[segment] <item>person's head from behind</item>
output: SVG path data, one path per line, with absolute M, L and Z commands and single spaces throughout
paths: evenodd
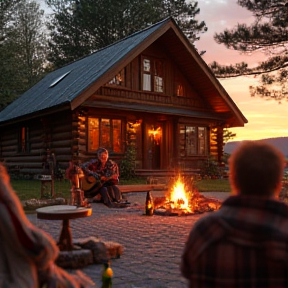
M 281 182 L 283 175 L 283 171 L 285 164 L 284 157 L 282 153 L 274 147 L 266 143 L 259 141 L 244 141 L 232 154 L 229 160 L 230 172 L 230 181 L 233 192 L 237 194 L 246 195 L 252 195 L 264 197 L 270 197 L 277 196 L 281 189 Z
M 100 160 L 102 164 L 105 164 L 107 162 L 109 155 L 108 150 L 102 147 L 98 149 L 97 152 L 97 156 L 99 160 Z

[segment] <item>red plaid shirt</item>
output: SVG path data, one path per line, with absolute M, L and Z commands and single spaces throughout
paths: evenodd
M 288 287 L 288 206 L 280 201 L 257 198 L 246 196 L 230 196 L 222 205 L 220 210 L 202 218 L 196 223 L 191 231 L 182 256 L 181 271 L 184 277 L 188 279 L 190 287 L 197 288 L 203 287 L 216 288 L 268 288 Z
M 96 179 L 100 179 L 103 176 L 114 180 L 114 184 L 118 184 L 119 180 L 119 171 L 117 163 L 109 159 L 107 161 L 104 168 L 101 168 L 101 161 L 97 159 L 93 159 L 85 163 L 79 165 L 83 170 L 86 175 L 93 175 Z

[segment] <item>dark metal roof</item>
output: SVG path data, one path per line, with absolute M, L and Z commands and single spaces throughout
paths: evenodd
M 14 118 L 19 117 L 59 105 L 68 104 L 73 100 L 115 64 L 123 58 L 129 52 L 144 41 L 145 39 L 168 21 L 168 19 L 166 19 L 146 29 L 136 33 L 124 39 L 102 49 L 86 57 L 65 66 L 50 73 L 3 110 L 0 114 L 0 122 L 6 121 Z M 55 85 L 52 87 L 49 86 L 57 79 L 69 71 L 71 72 Z
M 59 109 L 74 109 L 85 102 L 100 86 L 106 83 L 118 72 L 150 45 L 155 41 L 159 42 L 161 46 L 166 48 L 174 59 L 183 69 L 183 70 L 200 97 L 203 97 L 208 105 L 211 113 L 203 113 L 197 117 L 203 117 L 210 119 L 218 119 L 226 115 L 223 119 L 229 120 L 231 127 L 243 126 L 248 122 L 231 98 L 213 74 L 205 62 L 199 55 L 172 18 L 167 18 L 162 21 L 130 36 L 98 51 L 86 57 L 76 61 L 50 73 L 35 85 L 7 107 L 0 114 L 0 125 L 12 121 L 18 121 L 25 117 L 32 117 L 40 114 L 49 113 L 49 111 Z M 198 111 L 178 110 L 175 108 L 171 108 L 169 113 L 178 115 L 197 116 Z M 165 107 L 156 107 L 147 105 L 147 109 L 151 112 L 165 113 Z M 97 87 L 93 87 L 95 82 Z M 120 109 L 121 104 L 117 104 Z M 132 109 L 137 110 L 137 106 Z M 92 87 L 93 91 L 88 90 Z M 115 108 L 116 103 L 112 104 Z

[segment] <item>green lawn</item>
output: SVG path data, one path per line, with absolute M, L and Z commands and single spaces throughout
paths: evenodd
M 12 179 L 11 184 L 18 196 L 21 201 L 34 198 L 39 199 L 41 192 L 41 181 L 37 180 L 20 180 Z M 199 192 L 230 192 L 230 188 L 229 181 L 225 179 L 219 179 L 215 180 L 205 180 L 197 181 L 194 185 L 198 188 Z M 70 196 L 70 191 L 71 187 L 70 185 L 70 181 L 66 180 L 61 181 L 55 181 L 55 192 L 56 196 L 63 197 L 69 200 Z M 146 179 L 141 178 L 143 179 L 122 180 L 120 182 L 121 185 L 138 184 L 146 184 Z M 44 194 L 49 199 L 51 187 L 48 183 L 45 189 Z
M 221 179 L 211 180 L 207 179 L 206 181 L 205 179 L 195 183 L 196 187 L 198 188 L 199 192 L 230 192 L 231 190 L 231 188 L 228 179 Z
M 40 199 L 41 193 L 41 181 L 37 180 L 21 180 L 12 179 L 11 184 L 18 196 L 21 201 L 27 200 L 33 198 Z M 62 197 L 68 199 L 70 198 L 70 191 L 71 187 L 70 185 L 70 181 L 66 180 L 62 180 L 64 181 L 55 181 L 54 191 L 55 191 L 56 196 Z M 50 184 L 46 184 L 48 185 L 45 185 L 44 196 L 48 198 L 50 197 L 50 194 L 51 188 Z

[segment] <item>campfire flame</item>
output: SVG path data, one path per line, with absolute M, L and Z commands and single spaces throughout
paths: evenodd
M 179 175 L 177 180 L 175 181 L 171 178 L 171 182 L 169 186 L 168 193 L 163 197 L 158 197 L 154 198 L 154 202 L 155 208 L 154 213 L 159 215 L 170 216 L 191 215 L 218 210 L 223 202 L 215 198 L 209 198 L 204 196 L 198 192 L 197 188 L 194 187 L 193 182 L 193 178 L 186 178 Z
M 163 197 L 158 197 L 154 198 L 154 202 L 155 208 L 154 213 L 159 215 L 170 216 L 192 215 L 207 212 L 218 210 L 221 206 L 222 202 L 214 198 L 208 198 L 199 193 L 197 189 L 193 184 L 193 178 L 186 178 L 179 175 L 177 180 L 175 181 L 171 178 L 171 182 L 169 186 L 168 193 Z
M 171 208 L 174 209 L 181 209 L 185 210 L 189 212 L 192 212 L 190 207 L 189 204 L 189 193 L 185 191 L 185 186 L 183 182 L 181 180 L 179 176 L 173 188 L 170 193 L 170 200 Z

